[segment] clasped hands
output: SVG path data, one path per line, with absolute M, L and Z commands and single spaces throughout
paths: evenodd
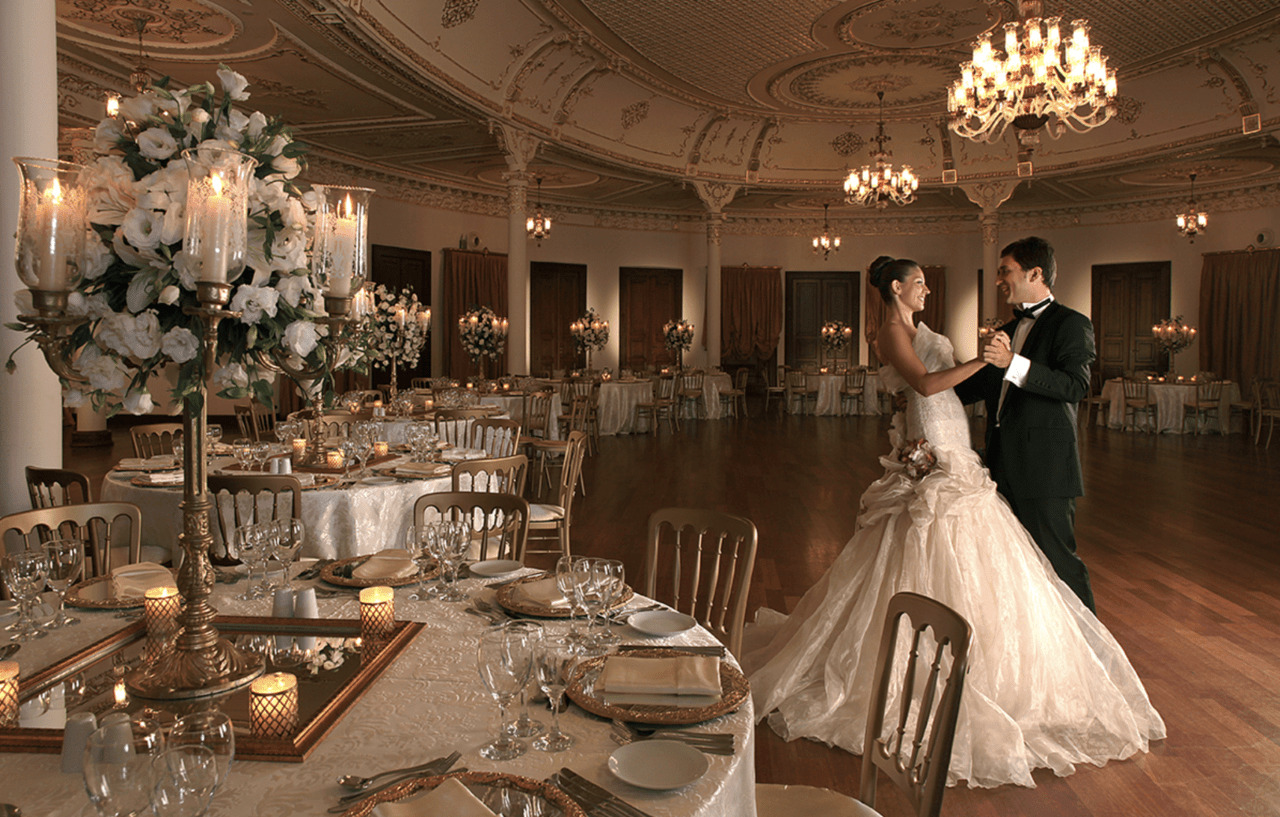
M 1014 354 L 1009 336 L 1004 331 L 999 331 L 991 335 L 987 343 L 982 350 L 982 357 L 985 362 L 1000 368 L 1007 368 L 1012 361 Z

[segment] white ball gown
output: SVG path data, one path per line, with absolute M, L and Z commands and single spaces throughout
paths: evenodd
M 970 662 L 948 777 L 950 784 L 965 780 L 970 786 L 1033 785 L 1031 770 L 1044 767 L 1066 776 L 1082 763 L 1099 765 L 1146 750 L 1150 741 L 1165 737 L 1165 726 L 1118 642 L 1054 572 L 998 491 L 969 442 L 969 426 L 962 405 L 951 389 L 926 398 L 916 393 L 889 367 L 879 373 L 890 389 L 908 392 L 906 440 L 927 439 L 937 456 L 937 467 L 920 479 L 912 479 L 893 455 L 881 459 L 887 473 L 863 493 L 856 532 L 828 571 L 788 617 L 766 608 L 745 631 L 742 664 L 749 674 L 756 710 L 786 740 L 805 736 L 861 754 L 880 638 L 888 601 L 898 591 L 914 591 L 941 601 L 961 614 L 973 628 Z M 952 343 L 921 323 L 912 347 L 930 372 L 954 366 Z M 903 439 L 895 426 L 894 455 Z

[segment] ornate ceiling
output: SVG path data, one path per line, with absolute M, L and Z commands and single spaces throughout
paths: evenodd
M 549 213 L 578 223 L 679 225 L 698 221 L 710 201 L 724 203 L 730 231 L 801 233 L 829 201 L 834 222 L 858 219 L 863 229 L 971 228 L 981 202 L 1011 193 L 1001 215 L 1041 224 L 1112 217 L 1119 208 L 1138 218 L 1164 218 L 1184 201 L 1188 174 L 1196 171 L 1198 199 L 1219 210 L 1280 203 L 1280 0 L 1046 0 L 1044 13 L 1091 20 L 1091 35 L 1119 73 L 1119 114 L 1091 133 L 1043 139 L 1033 150 L 1034 176 L 1019 180 L 1015 136 L 993 146 L 968 142 L 945 128 L 945 93 L 974 37 L 1014 17 L 1013 0 L 790 0 L 750 4 L 725 0 L 59 0 L 61 119 L 70 128 L 96 122 L 106 90 L 125 91 L 138 55 L 137 19 L 144 19 L 143 61 L 154 77 L 169 74 L 180 85 L 208 80 L 223 62 L 250 79 L 250 107 L 283 116 L 313 148 L 314 178 L 363 178 L 394 198 L 495 215 L 506 211 L 506 173 L 525 164 L 514 142 L 536 148 L 526 169 L 542 178 Z M 846 167 L 867 164 L 877 121 L 876 92 L 882 91 L 893 162 L 911 164 L 922 181 L 917 203 L 879 213 L 844 206 L 839 187 Z M 942 169 L 953 162 L 958 182 L 944 185 Z

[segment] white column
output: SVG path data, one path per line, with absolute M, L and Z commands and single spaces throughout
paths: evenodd
M 706 302 L 707 325 L 706 330 L 706 344 L 707 364 L 712 367 L 721 365 L 721 242 L 720 230 L 725 218 L 724 213 L 714 212 L 707 215 L 707 243 Z
M 57 85 L 55 0 L 6 0 L 0 3 L 0 164 L 0 267 L 0 318 L 9 323 L 17 317 L 14 295 L 23 288 L 14 270 L 12 244 L 17 222 L 18 175 L 9 158 L 16 156 L 57 158 Z M 24 466 L 62 467 L 61 393 L 58 381 L 35 346 L 30 344 L 15 357 L 16 373 L 0 372 L 0 489 L 0 515 L 30 508 L 30 502 L 25 486 Z M 23 338 L 18 332 L 0 327 L 0 358 L 6 359 Z
M 511 374 L 528 374 L 530 366 L 529 349 L 530 328 L 529 295 L 530 280 L 527 233 L 526 229 L 528 176 L 524 171 L 507 172 L 509 205 L 508 226 L 508 269 L 509 333 L 507 346 L 508 364 Z
M 989 211 L 985 210 L 980 217 L 983 242 L 983 290 L 980 294 L 981 318 L 986 319 L 996 316 L 998 308 L 996 282 L 996 275 L 999 264 L 999 220 L 998 213 L 994 208 Z

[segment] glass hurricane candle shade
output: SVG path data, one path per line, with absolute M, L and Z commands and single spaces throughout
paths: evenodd
M 255 737 L 275 739 L 290 739 L 297 730 L 298 718 L 298 693 L 296 676 L 288 673 L 279 672 L 262 675 L 250 685 L 250 733 Z
M 327 297 L 341 299 L 350 298 L 363 286 L 367 271 L 367 216 L 369 199 L 374 190 L 367 188 L 327 185 L 312 185 L 318 197 L 313 248 L 314 269 Z
M 239 150 L 207 145 L 183 151 L 182 155 L 187 164 L 188 182 L 183 252 L 195 269 L 198 283 L 227 284 L 239 276 L 246 263 L 248 195 L 250 182 L 257 160 Z
M 79 281 L 82 274 L 81 264 L 87 228 L 87 197 L 79 181 L 82 166 L 61 161 L 19 157 L 14 159 L 22 176 L 15 246 L 15 262 L 20 281 L 36 293 L 68 293 Z M 42 306 L 37 294 L 36 307 Z
M 18 683 L 20 670 L 19 664 L 14 661 L 0 661 L 0 727 L 9 727 L 17 724 L 19 715 L 19 687 Z

